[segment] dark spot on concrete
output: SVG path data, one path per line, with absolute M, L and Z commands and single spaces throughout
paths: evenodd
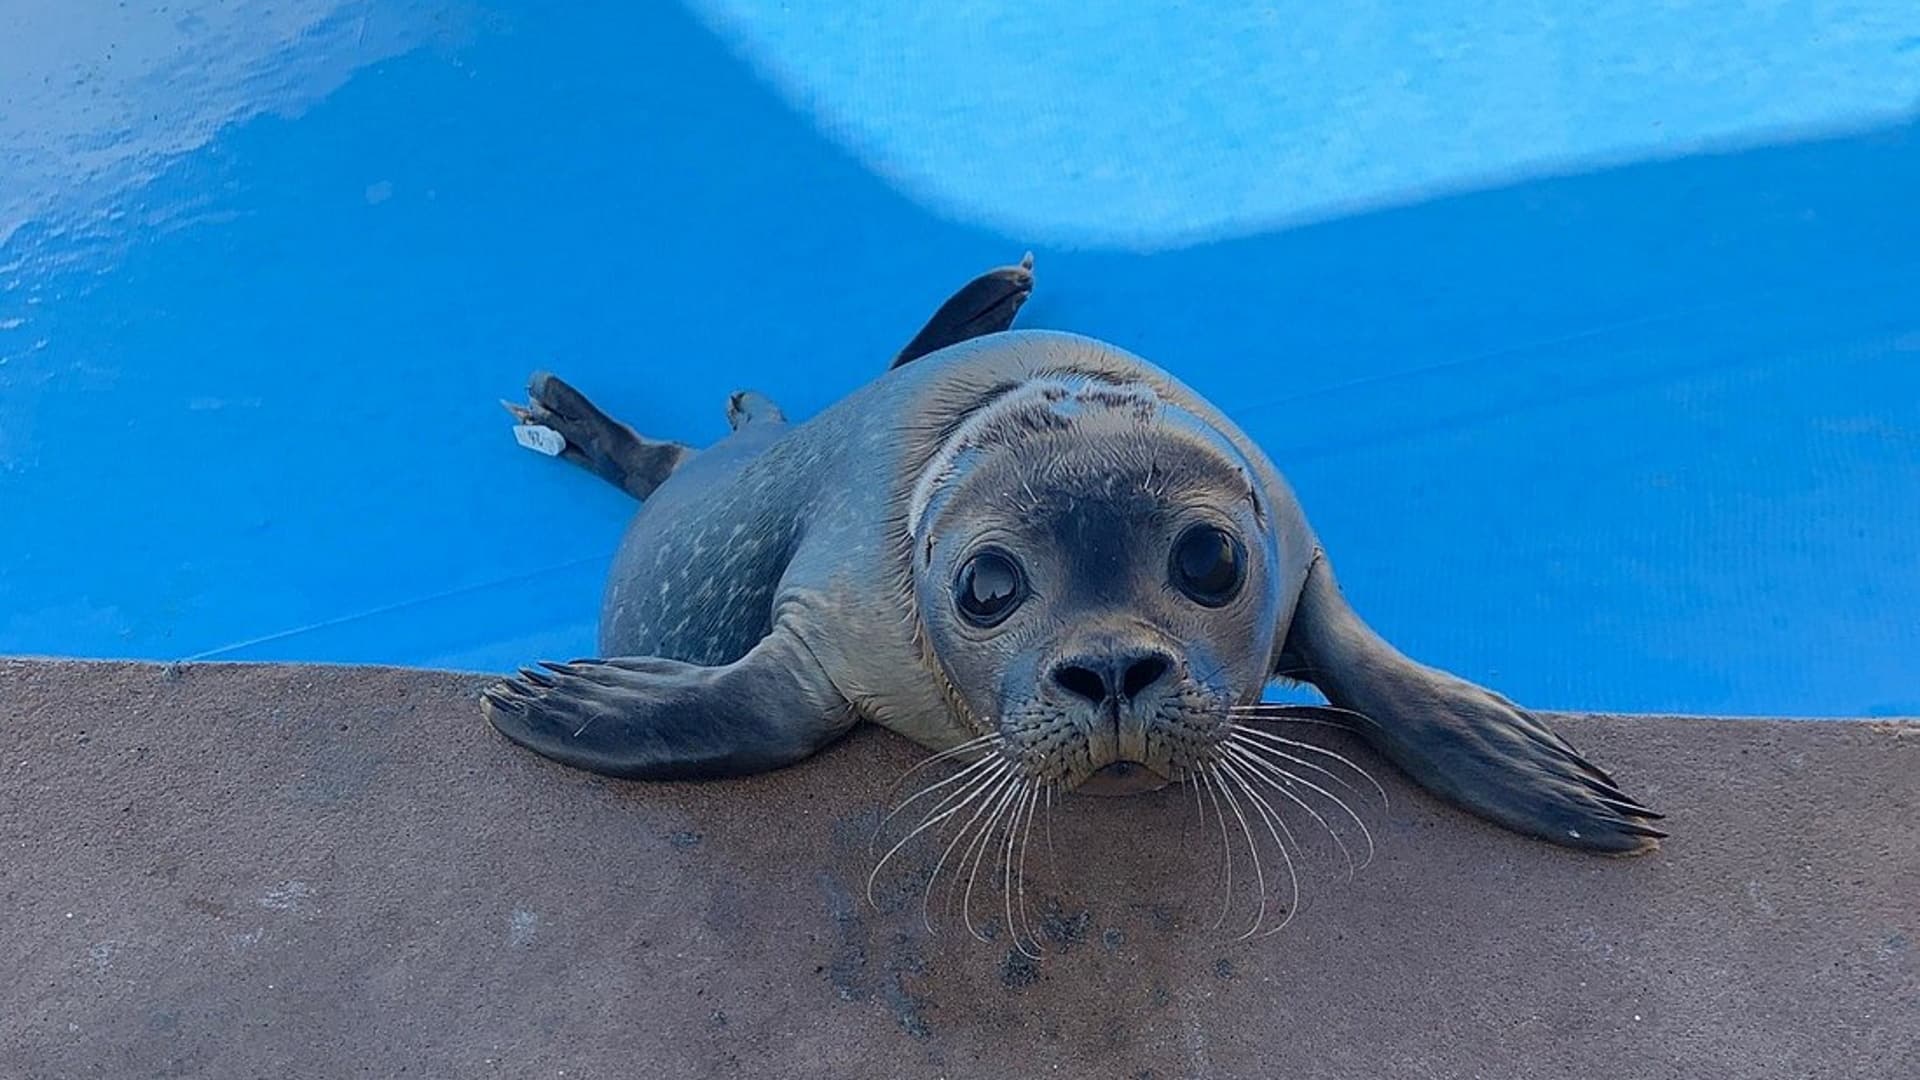
M 1019 989 L 1033 984 L 1039 977 L 1039 968 L 1034 960 L 1014 950 L 1009 950 L 1000 968 L 1000 976 L 1003 986 L 1009 989 Z
M 1091 924 L 1091 913 L 1084 909 L 1068 915 L 1057 898 L 1049 897 L 1043 910 L 1041 928 L 1041 935 L 1064 951 L 1086 941 Z
M 370 747 L 350 740 L 321 742 L 309 737 L 306 741 L 313 749 L 312 765 L 280 789 L 291 799 L 308 805 L 333 806 L 354 801 L 369 791 L 380 772 L 383 758 Z
M 709 1026 L 717 1029 L 724 1028 L 728 1025 L 728 1019 L 723 1010 L 716 1010 L 709 1016 Z
M 826 896 L 829 914 L 835 925 L 836 943 L 825 972 L 842 1000 L 865 1001 L 870 995 L 865 983 L 868 956 L 866 942 L 868 931 L 858 913 L 858 908 L 853 895 L 829 874 L 822 871 L 817 880 Z
M 930 867 L 923 864 L 913 864 L 908 860 L 897 858 L 889 864 L 889 869 L 908 863 L 902 873 L 889 884 L 885 878 L 877 879 L 874 900 L 876 908 L 883 913 L 892 914 L 919 903 L 931 886 Z
M 1111 927 L 1104 930 L 1102 934 L 1102 943 L 1109 951 L 1116 950 L 1124 944 L 1126 939 L 1123 931 L 1116 927 Z
M 861 984 L 861 977 L 868 961 L 864 945 L 848 944 L 837 950 L 828 968 L 828 978 L 842 999 L 850 1001 L 864 1001 L 870 995 Z
M 1135 904 L 1130 906 L 1132 910 L 1145 913 L 1149 924 L 1155 931 L 1170 932 L 1175 928 L 1175 919 L 1172 910 L 1161 904 L 1145 905 Z
M 843 851 L 865 850 L 874 840 L 883 816 L 878 807 L 868 807 L 856 813 L 837 819 L 832 827 L 835 845 Z
M 923 1012 L 926 1001 L 910 993 L 896 980 L 881 987 L 879 996 L 888 1005 L 901 1029 L 914 1038 L 921 1040 L 930 1038 L 931 1033 Z
M 1149 995 L 1149 1003 L 1156 1008 L 1166 1006 L 1170 1000 L 1170 996 L 1163 982 L 1156 981 L 1151 987 Z
M 1228 959 L 1222 958 L 1217 960 L 1214 966 L 1214 973 L 1217 978 L 1224 980 L 1231 980 L 1235 973 L 1234 964 Z
M 923 1012 L 929 1000 L 908 990 L 903 976 L 925 974 L 926 966 L 916 941 L 906 934 L 897 934 L 890 947 L 886 967 L 891 978 L 880 989 L 879 996 L 889 1006 L 902 1030 L 917 1039 L 928 1039 L 931 1033 Z
M 672 833 L 669 837 L 669 841 L 673 847 L 684 850 L 697 847 L 702 843 L 703 835 L 699 831 L 683 830 Z
M 725 934 L 733 933 L 742 925 L 750 920 L 745 893 L 741 884 L 736 881 L 722 880 L 711 886 L 707 893 L 701 919 L 704 925 L 718 933 Z
M 926 970 L 924 959 L 920 955 L 917 942 L 909 935 L 902 933 L 895 936 L 890 953 L 889 962 L 889 970 L 899 973 L 924 974 Z

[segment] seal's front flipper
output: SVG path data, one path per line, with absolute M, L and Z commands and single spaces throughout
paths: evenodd
M 639 499 L 646 499 L 694 450 L 682 444 L 644 439 L 629 427 L 612 419 L 571 386 L 547 372 L 536 372 L 529 381 L 527 406 L 502 402 L 520 424 L 516 434 L 523 444 L 580 465 Z
M 976 277 L 945 301 L 921 330 L 896 357 L 890 366 L 896 368 L 934 351 L 973 338 L 1008 329 L 1033 288 L 1033 256 L 1029 251 L 1018 265 L 998 268 Z
M 1650 851 L 1665 834 L 1647 823 L 1661 817 L 1622 792 L 1612 779 L 1526 711 L 1489 690 L 1406 658 L 1364 624 L 1341 596 L 1324 557 L 1313 563 L 1290 629 L 1279 674 L 1298 674 L 1321 690 L 1333 704 L 1371 718 L 1361 732 L 1414 780 L 1440 797 L 1507 828 L 1565 846 L 1615 854 Z
M 852 708 L 832 687 L 807 648 L 790 631 L 778 627 L 744 657 L 728 666 L 704 667 L 660 658 L 626 658 L 543 665 L 544 671 L 527 670 L 486 689 L 481 710 L 491 724 L 511 741 L 564 764 L 611 776 L 661 780 L 737 776 L 772 770 L 804 759 L 846 732 L 856 720 Z

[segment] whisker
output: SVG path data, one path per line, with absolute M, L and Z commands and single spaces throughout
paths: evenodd
M 948 808 L 957 801 L 964 801 L 970 793 L 977 792 L 980 784 L 1002 774 L 1002 769 L 1011 767 L 1011 763 L 1004 760 L 990 758 L 974 765 L 952 779 L 966 780 L 927 808 L 917 825 L 924 826 L 938 815 L 943 818 L 941 811 Z M 897 808 L 881 822 L 882 827 L 901 808 Z M 920 830 L 916 827 L 905 839 L 909 839 Z M 971 777 L 966 774 L 979 772 Z
M 962 918 L 970 933 L 982 942 L 990 942 L 989 938 L 980 933 L 970 915 L 970 901 L 980 867 L 988 850 L 993 846 L 992 839 L 1004 811 L 1022 791 L 1025 783 L 1023 778 L 1000 796 L 976 840 L 977 847 L 970 846 L 969 853 L 973 855 L 973 863 L 963 895 Z M 964 855 L 962 865 L 967 862 Z
M 1277 715 L 1297 715 L 1305 718 L 1320 717 L 1337 717 L 1355 720 L 1370 725 L 1377 726 L 1377 721 L 1365 713 L 1326 701 L 1273 701 L 1257 699 L 1249 702 L 1237 703 L 1230 707 L 1238 709 L 1271 711 Z
M 1029 849 L 1033 820 L 1039 806 L 1042 790 L 1050 790 L 1050 785 L 1038 785 L 1030 794 L 1027 802 L 1026 823 L 1023 830 L 1020 844 L 1016 877 L 1019 891 L 1018 904 L 1022 924 L 1038 949 L 1044 950 L 1032 928 L 1028 915 L 1024 892 L 1024 867 L 1027 850 Z
M 1012 916 L 1011 904 L 1012 886 L 1013 847 L 1017 830 L 1019 808 L 1023 803 L 1026 790 L 1022 788 L 1014 805 L 1014 811 L 1008 820 L 1003 851 L 1002 867 L 1003 887 L 1003 910 L 1008 930 L 1016 948 L 1023 956 L 1027 954 Z
M 1358 732 L 1357 724 L 1312 713 L 1303 713 L 1297 705 L 1282 705 L 1276 701 L 1255 701 L 1250 705 L 1227 705 L 1227 711 L 1238 717 L 1251 717 L 1257 721 L 1271 721 L 1278 724 L 1316 724 L 1325 728 L 1339 728 L 1345 732 Z
M 1053 813 L 1053 798 L 1054 786 L 1050 782 L 1045 788 L 1045 833 L 1049 859 L 1049 869 L 1057 872 L 1057 855 L 1054 843 L 1051 825 Z
M 995 744 L 1001 741 L 1003 737 L 999 732 L 989 732 L 924 758 L 906 770 L 890 784 L 887 790 L 890 792 L 895 789 L 910 776 L 922 769 L 937 762 L 963 755 L 971 751 Z
M 933 807 L 917 826 L 899 841 L 881 857 L 870 872 L 867 884 L 867 894 L 870 902 L 879 907 L 873 895 L 873 887 L 879 873 L 894 855 L 921 833 L 946 821 L 958 813 L 1012 769 L 1012 764 L 1004 761 L 999 768 L 988 770 L 985 774 L 952 793 Z M 959 803 L 942 812 L 942 808 L 957 799 Z M 931 889 L 934 878 L 930 878 L 927 886 Z
M 1360 790 L 1342 776 L 1314 762 L 1309 761 L 1282 749 L 1265 733 L 1236 724 L 1231 726 L 1227 739 L 1243 746 L 1254 747 L 1320 774 L 1349 791 L 1358 794 Z M 1291 745 L 1291 741 L 1284 741 L 1287 745 Z
M 1270 673 L 1273 677 L 1292 680 L 1308 678 L 1325 670 L 1311 665 L 1304 665 L 1285 669 L 1276 669 Z
M 1339 762 L 1367 781 L 1380 797 L 1384 808 L 1389 805 L 1389 798 L 1385 790 L 1369 772 L 1341 754 L 1309 743 L 1285 738 L 1259 729 L 1235 723 L 1232 728 L 1238 733 L 1255 739 L 1275 753 L 1301 766 L 1313 769 L 1335 779 L 1340 779 L 1327 770 L 1279 748 L 1289 748 L 1316 753 Z
M 1254 750 L 1273 751 L 1241 742 L 1237 749 L 1246 756 L 1246 760 L 1261 768 L 1271 779 L 1300 784 L 1327 798 L 1342 810 L 1358 826 L 1367 842 L 1367 855 L 1360 866 L 1370 865 L 1375 852 L 1374 839 L 1365 823 L 1344 800 L 1316 784 L 1260 756 Z M 1300 805 L 1316 818 L 1341 847 L 1343 851 L 1347 851 L 1345 843 L 1308 804 L 1286 788 L 1284 784 L 1275 782 L 1271 786 Z M 1349 851 L 1348 858 L 1351 866 L 1351 855 Z
M 1348 880 L 1354 875 L 1354 860 L 1351 852 L 1344 840 L 1313 807 L 1276 780 L 1269 771 L 1274 767 L 1256 755 L 1254 749 L 1232 739 L 1223 744 L 1224 751 L 1241 763 L 1244 768 L 1252 770 L 1251 775 L 1290 800 L 1310 815 L 1333 840 L 1342 852 L 1348 866 Z
M 927 756 L 903 772 L 903 777 L 931 763 L 963 754 L 973 749 L 999 743 L 1004 740 L 1004 735 L 997 730 L 984 733 Z
M 897 805 L 877 824 L 869 843 L 869 853 L 871 853 L 886 825 L 909 805 L 941 788 L 961 780 L 990 766 L 995 758 L 991 755 L 971 763 L 959 772 L 928 785 Z M 946 804 L 945 799 L 935 807 Z M 951 798 L 952 793 L 948 793 L 947 799 Z
M 1290 830 L 1278 813 L 1255 789 L 1247 777 L 1231 763 L 1222 762 L 1223 769 L 1239 783 L 1267 827 L 1287 870 L 1290 884 L 1290 897 L 1286 916 L 1274 930 L 1282 928 L 1290 922 L 1299 908 L 1299 881 L 1296 868 L 1288 848 L 1289 844 L 1297 845 Z M 1258 932 L 1259 919 L 1255 926 L 1242 936 L 1242 940 Z M 1284 832 L 1286 840 L 1281 839 Z
M 1002 789 L 1018 780 L 1009 761 L 1002 770 L 996 772 L 992 784 L 980 806 L 954 836 L 942 853 L 929 877 L 923 896 L 923 923 L 930 935 L 934 933 L 930 913 L 930 897 L 936 886 L 941 869 L 953 850 L 971 830 L 973 825 Z
M 1276 758 L 1332 777 L 1327 770 L 1264 741 L 1250 741 L 1240 736 L 1263 736 L 1267 733 L 1237 731 L 1228 738 L 1244 750 L 1256 753 L 1255 760 L 1285 780 L 1303 785 L 1324 796 L 1337 805 L 1364 830 L 1365 824 L 1345 801 L 1311 781 L 1275 763 L 1269 758 Z M 1349 762 L 1345 762 L 1371 783 L 1385 804 L 1387 800 L 1385 791 L 1368 773 Z M 1296 745 L 1303 749 L 1316 750 L 1320 748 L 1283 740 L 1288 745 Z M 1351 791 L 1353 786 L 1342 783 Z
M 1265 719 L 1311 723 L 1316 722 L 1350 731 L 1355 730 L 1351 725 L 1330 718 L 1350 718 L 1378 730 L 1381 726 L 1379 722 L 1364 713 L 1328 704 L 1268 702 L 1256 702 L 1251 704 L 1230 706 L 1229 711 Z
M 1254 864 L 1254 894 L 1260 902 L 1254 911 L 1254 924 L 1236 939 L 1242 942 L 1260 930 L 1260 924 L 1267 919 L 1267 871 L 1260 864 L 1260 846 L 1254 843 L 1254 827 L 1246 821 L 1246 815 L 1240 812 L 1240 799 L 1233 798 L 1233 786 L 1226 780 L 1239 780 L 1224 761 L 1216 761 L 1215 768 L 1224 776 L 1218 793 L 1227 796 L 1227 805 L 1233 809 L 1233 816 L 1240 824 L 1240 836 L 1246 836 L 1246 855 Z
M 1015 803 L 1013 812 L 1008 819 L 1004 851 L 1003 894 L 1003 908 L 1008 930 L 1017 950 L 1024 956 L 1035 960 L 1039 959 L 1038 953 L 1028 951 L 1021 937 L 1020 929 L 1014 920 L 1013 907 L 1015 851 L 1019 820 L 1025 807 L 1036 793 L 1030 781 L 1021 791 L 1021 798 Z
M 1242 828 L 1248 846 L 1250 857 L 1256 877 L 1256 887 L 1258 902 L 1254 923 L 1247 932 L 1240 935 L 1238 940 L 1242 940 L 1259 930 L 1266 910 L 1266 892 L 1263 867 L 1257 853 L 1257 848 L 1251 828 L 1230 786 L 1223 782 L 1221 786 L 1222 792 Z M 1216 762 L 1216 768 L 1225 772 L 1228 779 L 1235 779 L 1229 766 L 1222 762 Z
M 1284 838 L 1286 844 L 1295 849 L 1305 851 L 1283 816 L 1275 809 L 1274 814 L 1274 823 Z M 1265 776 L 1247 771 L 1247 760 L 1258 764 L 1257 759 L 1248 758 L 1244 761 L 1236 760 L 1235 764 L 1240 765 L 1239 772 L 1245 774 L 1247 778 L 1256 779 L 1271 786 L 1271 780 Z M 1223 744 L 1224 749 L 1239 751 L 1243 756 L 1246 752 L 1245 748 Z M 1319 818 L 1310 805 L 1301 803 L 1303 809 Z M 1299 804 L 1298 797 L 1282 789 L 1282 793 Z M 1229 763 L 1222 761 L 1223 766 Z M 1322 828 L 1326 827 L 1322 820 Z
M 969 833 L 964 845 L 960 850 L 960 858 L 956 865 L 955 874 L 947 890 L 945 913 L 951 916 L 954 907 L 953 903 L 954 895 L 961 887 L 963 872 L 971 865 L 978 866 L 974 861 L 975 853 L 983 848 L 997 819 L 1000 808 L 1008 795 L 1018 787 L 1019 782 L 1017 776 L 1008 784 L 1003 786 L 990 795 L 982 808 L 983 815 L 978 817 L 978 829 Z M 968 926 L 971 933 L 972 927 L 969 921 Z
M 1212 929 L 1218 930 L 1222 926 L 1230 909 L 1232 896 L 1231 846 L 1224 814 L 1221 807 L 1211 766 L 1201 770 L 1200 776 L 1205 784 L 1208 797 L 1212 801 L 1221 830 L 1223 849 L 1224 884 L 1223 888 L 1224 898 L 1223 909 Z
M 1322 727 L 1357 735 L 1360 731 L 1354 725 L 1345 722 L 1315 717 L 1270 714 L 1244 707 L 1229 707 L 1228 714 L 1230 718 L 1236 720 L 1251 720 L 1270 723 L 1282 723 Z

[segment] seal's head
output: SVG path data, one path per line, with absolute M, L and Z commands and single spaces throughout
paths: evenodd
M 1271 668 L 1283 594 L 1278 546 L 1253 467 L 1221 431 L 1142 384 L 1069 373 L 1032 378 L 992 396 L 952 429 L 920 475 L 908 512 L 914 601 L 925 641 L 955 706 L 1029 781 L 1084 793 L 1125 794 L 1188 779 L 1210 760 L 1229 731 L 1229 708 L 1258 700 Z

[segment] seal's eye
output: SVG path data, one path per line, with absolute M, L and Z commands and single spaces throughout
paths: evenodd
M 1196 602 L 1209 607 L 1221 606 L 1231 601 L 1238 592 L 1245 578 L 1245 549 L 1238 539 L 1221 529 L 1211 525 L 1196 525 L 1184 532 L 1174 546 L 1171 558 L 1170 574 L 1173 582 L 1184 594 Z
M 962 615 L 977 626 L 988 627 L 995 625 L 1011 614 L 1024 597 L 1025 585 L 1018 565 L 1008 556 L 998 551 L 987 550 L 973 556 L 961 570 L 955 585 L 956 604 Z

